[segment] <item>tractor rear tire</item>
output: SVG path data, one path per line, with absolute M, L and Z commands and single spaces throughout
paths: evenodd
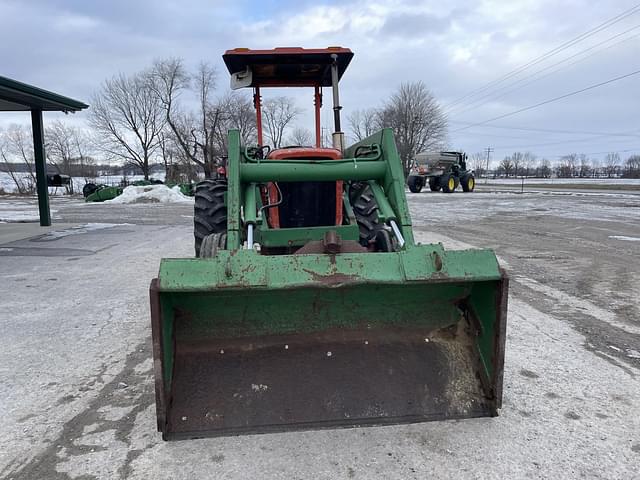
M 473 175 L 469 174 L 462 177 L 461 182 L 462 188 L 464 192 L 473 192 L 475 188 L 475 178 Z
M 420 193 L 424 185 L 424 180 L 422 177 L 418 176 L 410 176 L 408 180 L 408 184 L 409 190 L 413 193 Z
M 457 184 L 455 175 L 451 174 L 441 175 L 441 185 L 443 193 L 451 193 L 455 191 Z
M 440 177 L 430 177 L 429 180 L 429 186 L 431 191 L 439 191 L 441 188 L 440 181 Z
M 392 241 L 388 237 L 388 232 L 386 232 L 384 225 L 379 222 L 378 215 L 378 207 L 374 195 L 368 185 L 362 189 L 359 196 L 352 202 L 352 206 L 360 232 L 359 239 L 359 243 L 363 246 L 368 248 L 373 247 L 375 251 L 394 251 L 394 246 Z
M 196 185 L 194 209 L 194 229 L 195 251 L 196 257 L 200 257 L 200 249 L 204 238 L 211 234 L 226 234 L 227 228 L 227 208 L 225 202 L 225 195 L 227 191 L 227 183 L 226 179 L 206 179 Z

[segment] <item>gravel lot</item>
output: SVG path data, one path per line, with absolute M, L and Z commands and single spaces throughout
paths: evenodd
M 42 231 L 30 224 L 0 223 L 0 324 L 5 336 L 0 355 L 0 414 L 3 420 L 0 432 L 0 479 L 111 479 L 278 478 L 282 479 L 389 478 L 640 478 L 640 196 L 637 191 L 586 192 L 563 190 L 521 194 L 483 186 L 473 194 L 408 193 L 418 241 L 442 241 L 446 248 L 493 247 L 511 276 L 503 410 L 498 418 L 383 427 L 235 437 L 164 443 L 155 429 L 147 289 L 162 257 L 192 255 L 191 205 L 100 205 L 67 198 L 52 198 L 55 228 Z M 37 211 L 35 199 L 0 197 L 0 210 L 22 220 Z

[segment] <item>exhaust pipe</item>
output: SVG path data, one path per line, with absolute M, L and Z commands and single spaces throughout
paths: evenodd
M 331 57 L 333 61 L 331 65 L 332 88 L 333 100 L 334 124 L 334 132 L 332 135 L 333 147 L 343 152 L 345 147 L 344 142 L 344 134 L 341 130 L 341 125 L 340 112 L 341 108 L 339 100 L 339 90 L 338 85 L 339 79 L 337 59 L 338 58 L 337 54 L 332 54 Z

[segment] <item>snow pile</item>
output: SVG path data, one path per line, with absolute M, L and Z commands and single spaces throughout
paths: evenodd
M 192 203 L 193 199 L 180 193 L 179 189 L 171 189 L 164 185 L 149 185 L 145 186 L 130 186 L 124 189 L 123 193 L 119 196 L 103 203 L 120 204 L 153 203 Z

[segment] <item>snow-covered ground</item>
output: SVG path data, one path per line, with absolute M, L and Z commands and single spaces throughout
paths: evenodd
M 502 216 L 507 219 L 520 215 L 555 216 L 564 218 L 609 221 L 623 221 L 630 218 L 640 220 L 640 195 L 634 194 L 575 192 L 568 191 L 558 192 L 536 192 L 520 194 L 515 192 L 487 192 L 477 191 L 470 194 L 459 193 L 447 194 L 428 192 L 406 194 L 413 204 L 412 215 L 414 221 L 429 223 L 452 220 L 446 213 L 447 209 L 456 208 L 455 223 L 463 221 L 478 221 L 483 218 L 494 216 Z M 566 201 L 559 201 L 559 197 L 565 197 Z
M 8 202 L 0 202 L 0 223 L 15 222 L 37 222 L 39 219 L 38 205 L 33 203 L 33 201 L 15 198 Z M 56 219 L 55 213 L 57 213 L 57 209 L 51 209 L 50 212 L 53 218 Z

